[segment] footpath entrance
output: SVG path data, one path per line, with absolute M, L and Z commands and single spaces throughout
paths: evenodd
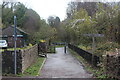
M 56 48 L 56 54 L 48 54 L 47 60 L 46 61 L 40 73 L 40 76 L 38 77 L 45 78 L 91 78 L 92 76 L 92 74 L 87 73 L 84 69 L 84 68 L 81 63 L 78 62 L 75 58 L 71 56 L 67 50 L 67 52 L 65 55 L 64 51 L 64 47 L 60 47 L 62 48 Z

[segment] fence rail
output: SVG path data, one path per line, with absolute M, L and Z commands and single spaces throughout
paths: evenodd
M 75 46 L 70 44 L 68 44 L 68 47 L 77 53 L 86 60 L 89 64 L 93 64 L 94 67 L 97 67 L 97 64 L 100 63 L 100 58 L 98 56 L 94 55 L 91 54 L 93 53 L 90 53 Z

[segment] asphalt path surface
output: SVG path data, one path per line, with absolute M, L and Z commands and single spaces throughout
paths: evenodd
M 92 74 L 88 73 L 84 68 L 81 63 L 74 58 L 68 51 L 67 51 L 66 55 L 64 52 L 64 48 L 62 47 L 60 48 L 56 48 L 56 54 L 48 54 L 46 61 L 40 73 L 40 76 L 38 77 L 45 78 L 92 78 Z

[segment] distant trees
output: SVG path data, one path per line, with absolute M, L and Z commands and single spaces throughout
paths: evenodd
M 41 39 L 50 40 L 48 39 L 53 38 L 56 33 L 56 32 L 55 28 L 50 27 L 46 22 L 45 20 L 41 19 L 37 12 L 36 12 L 32 9 L 28 9 L 24 4 L 20 3 L 13 4 L 8 2 L 4 2 L 2 5 L 2 19 L 3 27 L 8 27 L 9 25 L 13 25 L 13 16 L 16 15 L 17 17 L 17 27 L 19 27 L 30 34 L 29 37 L 29 43 L 36 44 Z M 56 17 L 55 20 L 56 21 L 53 27 L 59 24 L 60 22 L 60 21 L 59 17 Z
M 104 42 L 109 41 L 115 42 L 120 44 L 120 3 L 111 3 L 93 2 L 70 2 L 68 6 L 66 16 L 67 14 L 67 18 L 63 21 L 61 22 L 59 17 L 57 16 L 50 16 L 47 21 L 48 23 L 45 22 L 45 20 L 41 19 L 39 15 L 33 10 L 32 9 L 28 9 L 24 4 L 20 3 L 14 4 L 16 5 L 11 4 L 11 7 L 7 6 L 8 4 L 9 3 L 4 3 L 2 6 L 3 10 L 2 8 L 3 15 L 2 16 L 2 20 L 4 27 L 8 26 L 9 25 L 13 25 L 13 16 L 16 15 L 17 17 L 17 26 L 23 29 L 27 32 L 31 34 L 31 36 L 30 38 L 32 43 L 38 42 L 40 39 L 55 40 L 67 41 L 71 43 L 78 44 L 84 43 L 85 45 L 91 44 L 92 40 L 90 37 L 84 37 L 83 34 L 87 34 L 94 33 L 103 34 L 105 35 Z
M 41 20 L 39 15 L 33 10 L 31 9 L 27 9 L 24 15 L 25 16 L 23 22 L 24 20 L 22 28 L 26 30 L 27 32 L 32 33 L 39 31 L 39 30 L 42 25 L 40 24 Z
M 51 28 L 54 28 L 55 32 L 56 31 L 54 35 L 55 39 L 54 37 L 54 41 L 65 41 L 65 38 L 64 37 L 66 34 L 65 30 L 63 26 L 64 26 L 62 22 L 61 22 L 59 17 L 57 16 L 49 16 L 48 19 L 48 23 Z
M 7 7 L 3 6 L 2 7 L 2 22 L 4 25 L 5 26 L 9 26 L 7 25 L 13 24 L 13 17 L 14 15 L 12 10 L 10 9 L 12 8 L 10 8 L 6 6 Z
M 88 16 L 91 16 L 92 17 L 96 12 L 98 8 L 98 4 L 101 2 L 70 2 L 68 5 L 68 7 L 66 11 L 67 11 L 67 14 L 68 18 L 72 17 L 72 16 L 74 13 L 75 12 L 80 10 L 81 8 L 87 11 L 88 12 Z M 108 5 L 104 3 L 100 3 L 102 4 L 105 9 Z
M 38 43 L 40 39 L 41 41 L 41 39 L 49 41 L 50 40 L 54 40 L 55 38 L 56 31 L 55 28 L 50 27 L 48 24 L 46 24 L 45 20 L 41 20 L 40 23 L 41 26 L 39 30 L 38 28 L 38 31 L 34 33 L 32 37 L 31 38 L 31 39 L 33 43 Z
M 110 3 L 94 2 L 71 2 L 68 6 L 67 12 L 67 16 L 68 16 L 66 20 L 63 21 L 64 27 L 66 31 L 66 35 L 68 36 L 64 36 L 69 40 L 67 41 L 75 44 L 87 43 L 87 44 L 91 43 L 92 39 L 90 37 L 86 37 L 82 36 L 82 34 L 86 34 L 95 33 L 104 34 L 105 36 L 104 41 L 107 41 L 120 43 L 120 29 L 119 22 L 120 8 L 119 8 L 120 6 L 118 4 L 120 3 Z M 74 24 L 74 28 L 73 26 Z
M 97 2 L 78 2 L 77 6 L 77 10 L 78 12 L 80 8 L 81 8 L 85 9 L 88 13 L 89 17 L 90 16 L 94 15 L 97 10 Z
M 74 13 L 76 10 L 77 6 L 77 2 L 70 2 L 68 5 L 68 7 L 66 11 L 67 11 L 67 18 L 71 18 Z
M 96 28 L 98 32 L 99 33 L 106 34 L 104 35 L 108 38 L 106 40 L 108 41 L 119 42 L 117 39 L 119 38 L 118 33 L 119 26 L 118 25 L 118 17 L 119 13 L 118 15 L 119 8 L 118 10 L 118 5 L 116 5 L 110 6 L 108 3 L 108 5 L 105 9 L 102 4 L 99 4 L 99 7 L 97 12 L 96 13 L 96 17 L 93 18 L 96 20 L 97 24 L 96 23 Z
M 25 8 L 25 5 L 21 3 L 17 3 L 13 5 L 12 3 L 10 8 L 9 6 L 10 4 L 6 2 L 6 5 L 4 1 L 2 12 L 3 10 L 2 15 L 2 22 L 5 28 L 6 27 L 10 25 L 13 25 L 13 16 L 16 15 L 17 19 L 17 27 L 19 27 L 25 30 L 26 32 L 33 33 L 39 29 L 40 25 L 40 17 L 34 10 L 30 9 L 29 10 L 26 6 Z
M 23 27 L 24 23 L 24 22 L 26 19 L 26 15 L 25 14 L 27 10 L 27 9 L 24 4 L 20 3 L 18 3 L 18 4 L 14 6 L 14 13 L 13 14 L 17 16 L 17 26 L 22 27 Z
M 60 18 L 56 16 L 49 16 L 48 20 L 48 24 L 52 27 L 59 27 L 60 25 Z
M 22 4 L 18 2 L 18 3 L 12 3 L 12 2 L 3 2 L 3 4 L 2 4 L 2 22 L 4 24 L 4 28 L 5 26 L 12 25 L 13 24 L 13 16 L 16 15 L 18 16 L 18 19 L 17 20 L 18 22 L 20 21 L 18 20 L 19 18 L 21 19 L 22 16 L 21 15 L 24 15 L 25 12 L 25 6 Z M 18 16 L 19 13 L 19 16 Z M 19 26 L 19 23 L 18 23 Z M 20 16 L 20 17 L 19 17 Z

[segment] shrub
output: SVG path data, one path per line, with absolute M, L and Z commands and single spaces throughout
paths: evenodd
M 104 43 L 100 43 L 98 49 L 97 47 L 94 53 L 95 54 L 99 56 L 101 56 L 107 51 L 115 51 L 115 48 L 120 48 L 120 45 L 118 43 L 112 42 L 108 42 Z
M 29 43 L 29 46 L 32 47 L 32 45 L 33 44 Z

